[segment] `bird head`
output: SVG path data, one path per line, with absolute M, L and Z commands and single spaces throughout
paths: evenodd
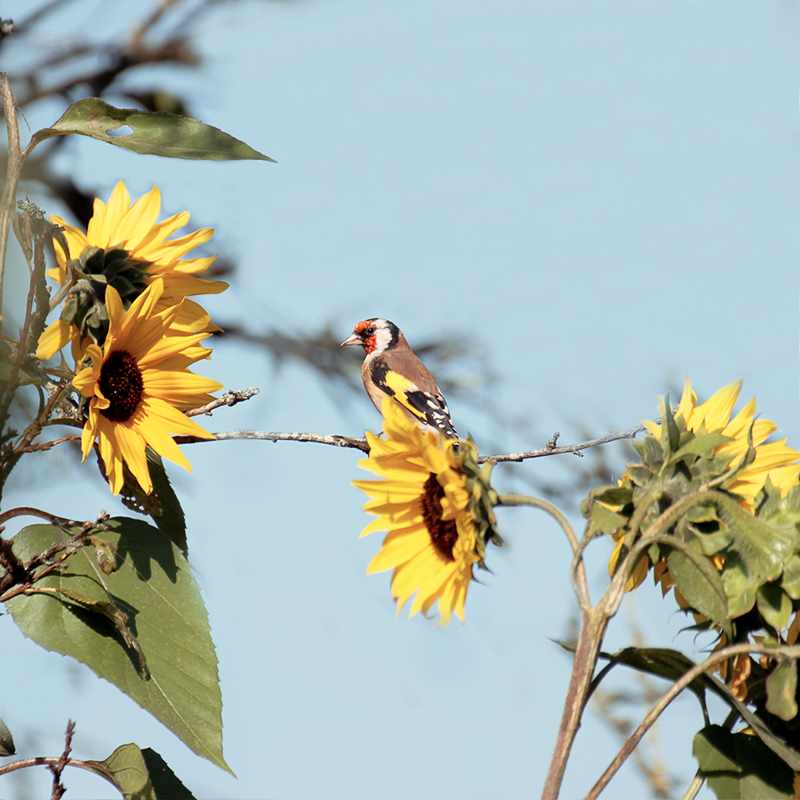
M 361 345 L 367 355 L 376 351 L 382 352 L 392 347 L 398 340 L 400 333 L 396 325 L 388 320 L 377 318 L 371 318 L 359 322 L 355 327 L 353 333 L 339 346 Z

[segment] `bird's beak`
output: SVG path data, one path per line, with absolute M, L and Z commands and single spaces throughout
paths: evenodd
M 361 345 L 362 343 L 361 339 L 358 334 L 354 333 L 341 343 L 340 347 L 352 345 Z

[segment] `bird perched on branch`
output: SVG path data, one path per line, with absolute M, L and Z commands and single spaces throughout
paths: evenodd
M 458 435 L 453 425 L 447 403 L 427 368 L 412 351 L 404 335 L 394 323 L 380 318 L 373 318 L 357 323 L 352 334 L 340 346 L 361 345 L 366 354 L 362 367 L 362 378 L 369 397 L 380 412 L 383 401 L 388 395 L 401 405 L 409 419 L 416 422 L 423 431 L 441 432 L 449 439 L 457 439 Z

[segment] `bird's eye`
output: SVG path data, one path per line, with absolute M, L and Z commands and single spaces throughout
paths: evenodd
M 367 337 L 371 336 L 375 333 L 375 329 L 376 330 L 374 326 L 368 326 L 362 333 L 363 336 Z

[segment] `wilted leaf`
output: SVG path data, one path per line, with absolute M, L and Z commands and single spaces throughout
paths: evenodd
M 70 134 L 83 135 L 139 153 L 186 159 L 215 160 L 273 160 L 227 133 L 200 121 L 164 112 L 145 112 L 134 109 L 119 109 L 98 98 L 85 98 L 74 103 L 52 127 L 38 131 L 33 138 L 37 142 L 56 136 Z M 110 131 L 118 130 L 127 126 L 133 130 L 129 134 L 110 135 Z
M 137 639 L 147 659 L 147 670 L 142 670 L 137 655 L 126 644 L 119 630 L 102 616 L 48 594 L 20 595 L 6 603 L 22 632 L 47 649 L 69 655 L 88 665 L 100 676 L 112 682 L 161 721 L 199 755 L 228 770 L 222 754 L 221 696 L 218 683 L 217 662 L 204 605 L 188 563 L 165 535 L 143 521 L 117 517 L 108 521 L 109 531 L 102 534 L 116 549 L 118 569 L 108 576 L 98 566 L 93 548 L 87 546 L 68 558 L 66 570 L 54 572 L 35 584 L 36 588 L 67 589 L 95 601 L 110 601 L 124 612 L 132 635 Z M 14 553 L 25 560 L 70 536 L 47 524 L 27 527 L 15 536 Z

